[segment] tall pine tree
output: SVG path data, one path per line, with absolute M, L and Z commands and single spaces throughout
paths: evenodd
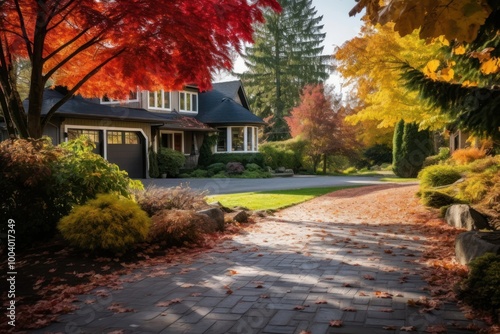
M 258 26 L 255 31 L 254 38 L 255 42 L 253 46 L 246 48 L 244 58 L 248 70 L 241 75 L 253 110 L 262 117 L 269 117 L 270 127 L 266 129 L 267 140 L 282 140 L 290 137 L 288 126 L 284 118 L 299 101 L 302 88 L 308 84 L 317 84 L 327 79 L 329 75 L 329 61 L 331 57 L 322 55 L 323 49 L 321 45 L 325 37 L 321 23 L 322 17 L 317 15 L 317 10 L 312 5 L 312 0 L 280 0 L 283 11 L 279 14 L 270 11 L 265 14 L 265 23 Z

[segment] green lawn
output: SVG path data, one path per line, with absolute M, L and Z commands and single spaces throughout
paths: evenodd
M 253 210 L 275 210 L 291 206 L 334 191 L 359 186 L 339 186 L 335 187 L 315 188 L 310 188 L 286 190 L 267 191 L 242 193 L 207 196 L 207 202 L 219 202 L 223 205 L 230 208 L 238 206 L 243 206 Z

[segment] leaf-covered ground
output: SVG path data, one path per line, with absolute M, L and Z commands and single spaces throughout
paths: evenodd
M 103 286 L 108 291 L 121 289 L 123 283 L 164 274 L 156 268 L 190 262 L 238 232 L 253 234 L 271 227 L 272 221 L 265 219 L 258 223 L 240 227 L 231 227 L 227 233 L 208 235 L 202 245 L 165 251 L 160 248 L 145 245 L 123 255 L 102 254 L 98 255 L 85 254 L 66 247 L 58 240 L 29 249 L 17 255 L 16 305 L 17 309 L 16 330 L 43 327 L 55 320 L 57 316 L 74 310 L 76 296 Z M 422 274 L 429 284 L 428 288 L 432 299 L 425 300 L 425 305 L 415 305 L 430 310 L 443 301 L 456 302 L 453 290 L 454 284 L 467 274 L 466 268 L 456 263 L 454 256 L 454 238 L 460 232 L 449 227 L 438 216 L 437 212 L 422 207 L 415 196 L 418 187 L 413 185 L 378 185 L 343 190 L 323 196 L 276 214 L 273 220 L 279 220 L 281 216 L 294 217 L 294 221 L 347 222 L 362 229 L 366 226 L 379 226 L 386 232 L 403 234 L 408 240 L 425 237 L 426 251 L 422 258 L 408 256 L 408 261 L 416 261 L 424 267 Z M 306 254 L 309 235 L 297 241 Z M 124 305 L 111 305 L 114 312 L 130 312 Z M 479 317 L 472 310 L 464 309 L 470 317 Z M 3 304 L 7 301 L 6 289 L 2 289 Z M 8 329 L 4 316 L 0 330 Z M 365 275 L 362 279 L 368 281 L 375 279 L 372 275 Z M 388 298 L 385 291 L 378 291 L 380 298 Z M 342 321 L 332 322 L 331 327 L 342 326 Z M 352 228 L 349 232 L 354 238 L 359 231 Z M 495 333 L 500 329 L 492 325 L 489 333 Z M 355 251 L 363 244 L 349 246 Z M 4 269 L 1 278 L 3 285 L 6 279 Z M 386 255 L 395 250 L 387 246 Z M 385 241 L 382 235 L 380 239 L 381 247 Z M 424 302 L 416 299 L 415 304 Z M 228 286 L 227 295 L 232 292 Z M 381 311 L 391 313 L 391 309 Z M 3 262 L 1 268 L 7 268 Z M 344 243 L 349 241 L 339 240 Z

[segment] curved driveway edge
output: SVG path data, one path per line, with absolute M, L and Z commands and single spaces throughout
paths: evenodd
M 153 185 L 159 187 L 175 187 L 181 185 L 187 185 L 193 189 L 206 190 L 211 195 L 222 194 L 274 190 L 282 190 L 316 187 L 344 186 L 382 184 L 388 183 L 379 180 L 382 177 L 366 176 L 315 176 L 297 175 L 292 177 L 256 179 L 224 178 L 194 178 L 182 179 L 176 178 L 168 179 L 142 179 L 141 181 L 146 186 Z

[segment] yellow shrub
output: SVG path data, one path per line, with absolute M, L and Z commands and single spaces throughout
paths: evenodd
M 452 155 L 452 159 L 458 164 L 463 165 L 465 165 L 472 162 L 473 161 L 484 158 L 486 155 L 486 151 L 482 149 L 476 148 L 467 148 L 465 149 L 461 149 L 454 151 Z
M 100 194 L 96 199 L 88 201 L 85 205 L 75 207 L 68 216 L 62 218 L 58 224 L 58 228 L 64 237 L 71 245 L 88 250 L 102 250 L 123 251 L 135 243 L 143 241 L 147 237 L 151 223 L 150 219 L 137 203 L 129 199 L 112 194 Z

